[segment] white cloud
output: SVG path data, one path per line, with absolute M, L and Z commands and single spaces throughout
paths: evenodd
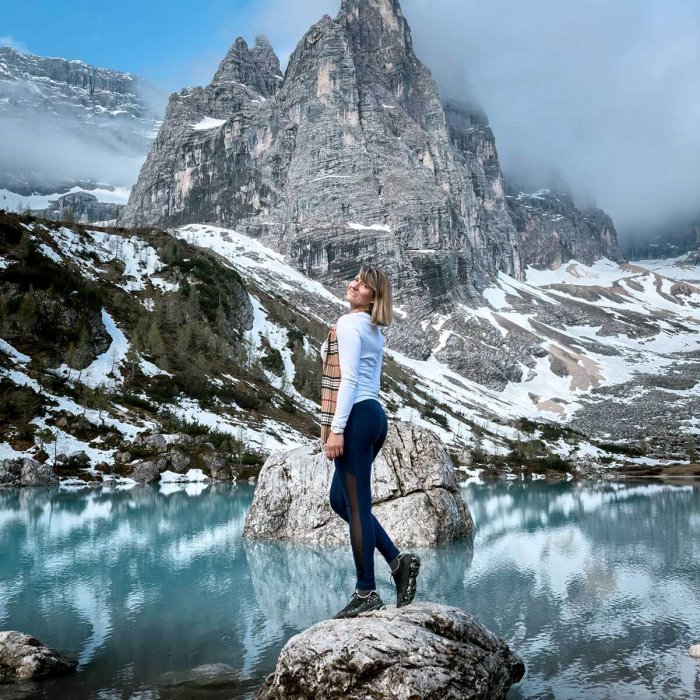
M 22 42 L 16 39 L 10 35 L 0 36 L 0 47 L 10 47 L 22 52 L 30 52 L 26 45 Z

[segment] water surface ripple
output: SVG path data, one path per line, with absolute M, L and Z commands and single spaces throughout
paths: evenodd
M 280 649 L 289 637 L 342 608 L 353 587 L 350 551 L 274 543 L 245 543 L 240 535 L 253 492 L 250 485 L 219 484 L 118 489 L 42 489 L 0 490 L 0 629 L 22 630 L 79 659 L 79 673 L 40 684 L 0 687 L 0 698 L 210 698 L 250 697 L 273 667 Z M 659 484 L 554 484 L 540 482 L 464 486 L 463 493 L 478 527 L 475 541 L 419 552 L 424 560 L 417 597 L 462 607 L 508 641 L 527 663 L 527 677 L 509 693 L 509 699 L 689 699 L 700 698 L 700 663 L 688 657 L 687 648 L 700 640 L 700 556 L 700 488 Z M 236 669 L 235 685 L 199 687 L 185 684 L 185 672 L 202 664 L 224 663 Z M 386 565 L 377 559 L 379 591 L 387 602 L 395 600 Z

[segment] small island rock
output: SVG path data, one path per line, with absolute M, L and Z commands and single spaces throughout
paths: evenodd
M 525 671 L 523 661 L 502 641 L 470 615 L 457 608 L 431 603 L 415 603 L 408 606 L 369 613 L 353 619 L 324 621 L 291 638 L 281 651 L 274 673 L 268 676 L 256 700 L 291 700 L 295 698 L 338 700 L 437 698 L 444 700 L 499 700 L 505 698 L 510 686 L 521 679 Z
M 474 527 L 471 515 L 461 496 L 455 470 L 447 453 L 434 435 L 425 429 L 406 423 L 390 424 L 386 441 L 372 467 L 373 513 L 398 546 L 435 546 L 471 536 Z M 334 470 L 333 462 L 327 459 L 319 441 L 316 446 L 299 448 L 271 455 L 261 470 L 253 501 L 247 515 L 243 535 L 249 539 L 276 539 L 326 545 L 347 545 L 347 525 L 330 508 L 328 496 Z

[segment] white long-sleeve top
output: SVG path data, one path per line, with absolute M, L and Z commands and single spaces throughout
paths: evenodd
M 355 403 L 370 398 L 378 399 L 383 355 L 384 339 L 379 326 L 373 323 L 370 315 L 364 312 L 353 312 L 341 316 L 336 323 L 336 331 L 341 378 L 337 396 L 336 408 L 331 427 L 331 431 L 342 432 L 345 428 L 352 407 Z M 321 347 L 321 355 L 325 358 L 326 342 Z

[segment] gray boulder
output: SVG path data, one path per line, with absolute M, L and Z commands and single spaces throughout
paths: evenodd
M 470 536 L 474 527 L 470 512 L 462 499 L 451 460 L 434 435 L 427 430 L 405 423 L 390 424 L 385 444 L 374 463 L 372 472 L 373 512 L 398 546 L 435 546 Z M 270 456 L 261 470 L 253 501 L 247 515 L 243 534 L 245 538 L 292 540 L 314 544 L 338 545 L 347 543 L 347 525 L 330 508 L 328 496 L 334 469 L 333 463 L 326 458 L 319 442 L 316 446 L 299 448 Z
M 280 653 L 274 673 L 268 676 L 256 700 L 286 700 L 290 698 L 313 698 L 353 700 L 423 698 L 491 700 L 505 698 L 510 686 L 521 679 L 525 671 L 523 661 L 509 649 L 508 645 L 483 626 L 472 616 L 456 608 L 432 603 L 415 603 L 400 609 L 393 608 L 366 614 L 350 620 L 326 620 L 291 638 Z
M 19 460 L 5 459 L 0 461 L 0 485 L 5 486 L 20 486 L 21 470 L 21 463 Z
M 47 463 L 41 463 L 29 458 L 22 459 L 20 486 L 37 486 L 56 485 L 60 482 L 58 477 Z
M 38 679 L 70 671 L 75 668 L 76 662 L 61 655 L 54 650 L 44 645 L 38 640 L 30 635 L 16 631 L 1 631 L 0 636 L 0 683 L 4 683 L 30 679 Z
M 167 454 L 170 467 L 175 473 L 185 473 L 191 464 L 191 458 L 182 452 L 177 450 L 173 450 Z
M 165 452 L 167 449 L 167 443 L 163 435 L 158 433 L 148 436 L 143 439 L 142 444 L 153 449 L 157 452 Z
M 210 454 L 205 453 L 202 457 L 205 468 L 205 474 L 208 469 L 210 477 L 215 481 L 231 481 L 232 477 L 229 461 L 229 459 L 220 454 L 214 452 Z
M 136 464 L 131 475 L 131 478 L 140 483 L 154 483 L 160 480 L 160 472 L 157 465 L 152 462 L 145 461 Z

